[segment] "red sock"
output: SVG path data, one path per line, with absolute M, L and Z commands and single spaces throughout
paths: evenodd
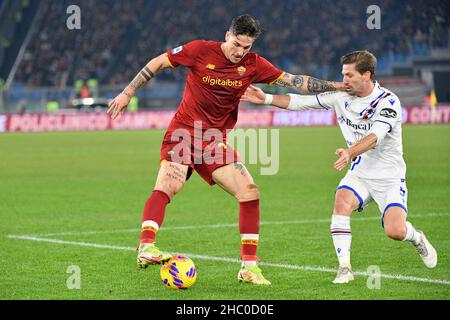
M 146 201 L 143 212 L 141 235 L 141 243 L 153 243 L 157 232 L 162 223 L 164 219 L 165 213 L 165 209 L 170 200 L 169 196 L 165 192 L 157 190 L 154 190 L 148 200 Z
M 239 218 L 239 229 L 241 237 L 241 248 L 240 252 L 241 256 L 241 260 L 246 261 L 257 261 L 257 250 L 259 238 L 259 224 L 260 220 L 259 199 L 255 200 L 240 203 Z

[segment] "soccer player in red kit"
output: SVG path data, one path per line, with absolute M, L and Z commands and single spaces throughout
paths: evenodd
M 253 83 L 262 83 L 275 84 L 306 92 L 316 92 L 343 90 L 342 84 L 320 80 L 307 76 L 289 74 L 278 69 L 265 59 L 250 51 L 252 45 L 260 33 L 259 23 L 248 14 L 234 18 L 223 42 L 196 40 L 173 49 L 151 60 L 136 76 L 133 80 L 110 104 L 108 111 L 113 120 L 122 113 L 137 90 L 146 84 L 162 69 L 184 66 L 189 68 L 184 96 L 178 109 L 167 130 L 162 143 L 160 158 L 160 168 L 154 189 L 144 206 L 140 241 L 137 260 L 138 266 L 143 267 L 170 259 L 170 255 L 158 249 L 155 245 L 155 236 L 163 221 L 166 207 L 175 194 L 179 192 L 194 170 L 210 185 L 216 184 L 236 198 L 239 204 L 239 229 L 241 237 L 240 257 L 243 263 L 237 277 L 239 281 L 259 285 L 269 285 L 257 264 L 257 252 L 260 216 L 259 201 L 260 196 L 258 188 L 245 166 L 241 163 L 237 154 L 226 142 L 226 132 L 235 126 L 238 116 L 238 104 L 247 87 Z M 214 134 L 214 140 L 203 136 L 212 129 L 221 133 L 221 139 Z

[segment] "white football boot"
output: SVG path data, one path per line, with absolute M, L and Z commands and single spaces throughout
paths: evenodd
M 431 268 L 432 268 L 436 267 L 437 263 L 437 252 L 427 239 L 422 231 L 418 230 L 416 231 L 421 234 L 421 239 L 419 243 L 420 244 L 415 245 L 416 249 L 418 252 L 426 267 Z
M 339 266 L 339 267 L 336 277 L 333 282 L 333 283 L 338 284 L 349 283 L 349 282 L 354 280 L 354 276 L 352 271 L 351 269 L 351 265 L 341 265 L 343 266 Z

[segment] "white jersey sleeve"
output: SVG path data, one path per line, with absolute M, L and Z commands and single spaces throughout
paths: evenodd
M 315 96 L 317 100 L 317 101 L 322 108 L 335 110 L 338 107 L 340 102 L 348 95 L 344 92 L 340 91 L 334 91 L 332 92 L 326 92 L 318 94 Z
M 377 144 L 378 146 L 385 137 L 387 133 L 391 133 L 395 129 L 397 121 L 401 123 L 402 111 L 401 105 L 399 99 L 395 95 L 391 95 L 380 101 L 380 104 L 377 109 L 371 120 L 373 121 L 372 127 L 369 133 L 374 133 L 377 137 Z
M 316 95 L 307 95 L 289 94 L 290 98 L 290 102 L 288 108 L 290 110 L 298 110 L 321 109 L 329 110 L 331 109 L 335 109 L 335 107 L 338 103 L 338 96 L 340 92 L 327 92 Z

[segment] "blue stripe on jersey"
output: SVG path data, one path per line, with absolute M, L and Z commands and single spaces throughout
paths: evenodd
M 354 167 L 360 163 L 362 157 L 360 156 L 356 157 L 359 158 L 354 162 L 353 163 L 351 167 L 350 171 L 354 170 Z
M 318 95 L 315 96 L 317 101 L 321 107 L 327 110 L 328 110 L 330 109 L 326 107 L 321 104 L 319 100 Z
M 376 100 L 380 98 L 380 96 L 381 98 L 384 93 L 385 95 L 385 91 L 381 91 L 383 92 L 376 98 L 371 102 L 370 102 L 369 106 L 371 106 L 375 101 L 376 103 Z
M 379 122 L 384 123 L 388 125 L 389 125 L 390 129 L 388 132 L 390 133 L 392 130 L 392 125 L 387 122 L 380 120 L 376 120 L 373 122 Z
M 367 108 L 363 110 L 360 114 L 363 118 L 363 119 L 367 119 L 373 116 L 374 112 L 374 111 L 378 105 L 379 102 L 383 99 L 390 95 L 390 93 L 384 93 L 383 91 L 383 94 L 378 97 L 373 101 L 371 103 Z M 384 97 L 383 95 L 384 94 Z

